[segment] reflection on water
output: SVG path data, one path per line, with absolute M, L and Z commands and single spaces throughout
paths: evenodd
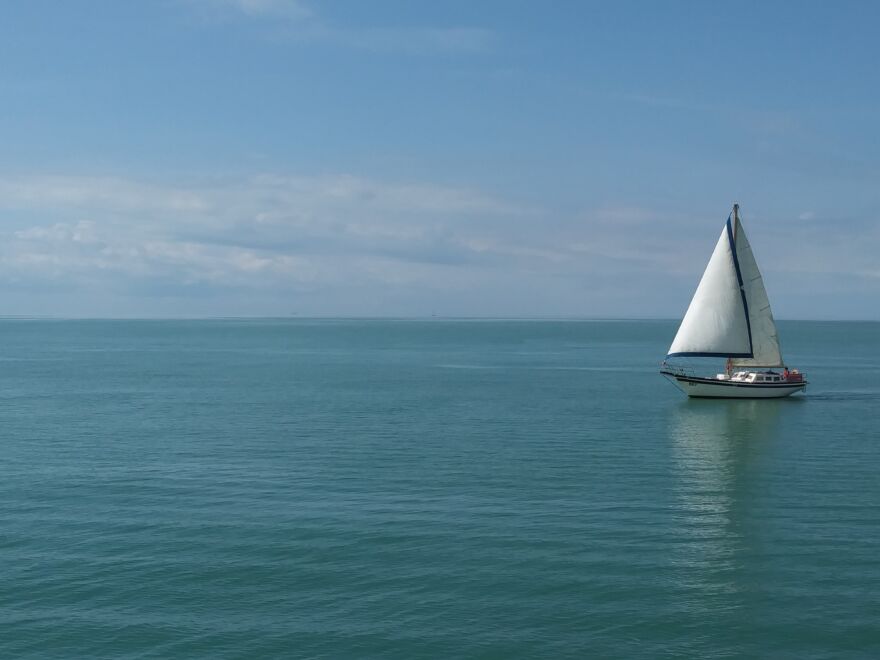
M 787 400 L 687 400 L 670 411 L 669 437 L 674 459 L 673 463 L 679 537 L 673 561 L 685 568 L 685 587 L 694 589 L 704 596 L 727 594 L 741 590 L 737 578 L 745 556 L 757 544 L 761 544 L 760 531 L 754 524 L 754 509 L 761 497 L 755 470 L 771 447 L 782 407 L 795 402 Z

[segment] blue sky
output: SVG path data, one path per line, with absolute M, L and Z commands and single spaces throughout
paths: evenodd
M 877 8 L 876 3 L 528 2 L 248 0 L 60 1 L 30 0 L 0 6 L 0 314 L 72 316 L 393 315 L 681 317 L 734 200 L 738 200 L 778 318 L 880 318 L 880 155 Z

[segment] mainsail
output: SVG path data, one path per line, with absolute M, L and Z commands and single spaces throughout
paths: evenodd
M 666 357 L 730 357 L 734 366 L 755 366 L 770 367 L 783 366 L 776 329 L 763 281 L 749 243 L 738 216 L 738 206 L 728 219 L 692 300 Z

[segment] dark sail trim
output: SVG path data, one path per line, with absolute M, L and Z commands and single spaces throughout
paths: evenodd
M 750 349 L 749 354 L 743 355 L 731 355 L 731 357 L 754 357 L 753 352 L 752 332 L 750 322 L 750 316 L 744 288 L 743 280 L 740 269 L 731 222 L 731 217 L 729 216 L 726 223 L 727 234 L 735 268 L 737 278 L 746 319 L 749 342 Z
M 725 353 L 703 352 L 677 352 L 667 354 L 666 358 L 677 357 L 702 357 L 747 358 L 753 357 L 753 353 Z

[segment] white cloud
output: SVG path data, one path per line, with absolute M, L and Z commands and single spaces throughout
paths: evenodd
M 373 51 L 400 52 L 413 54 L 430 53 L 472 53 L 489 50 L 495 42 L 496 36 L 491 30 L 474 27 L 458 27 L 363 28 L 353 28 L 329 27 L 305 33 L 301 36 L 315 40 L 330 42 L 343 46 Z
M 278 15 L 296 19 L 306 18 L 312 16 L 313 12 L 302 2 L 298 0 L 227 0 L 228 3 L 236 7 L 243 12 L 250 15 Z
M 440 300 L 440 313 L 596 313 L 609 314 L 676 315 L 686 303 L 720 230 L 720 222 L 628 205 L 605 206 L 570 216 L 528 206 L 473 189 L 420 182 L 389 182 L 348 175 L 308 176 L 265 174 L 248 177 L 164 183 L 105 177 L 41 176 L 0 178 L 0 280 L 7 287 L 38 287 L 42 291 L 64 291 L 64 300 L 95 301 L 103 297 L 142 302 L 145 309 L 155 308 L 150 298 L 188 297 L 188 304 L 162 308 L 180 314 L 195 313 L 192 300 L 206 301 L 201 313 L 285 313 L 292 305 L 306 313 L 431 313 Z M 760 233 L 751 236 L 773 295 L 779 282 L 795 288 L 799 271 L 863 279 L 876 288 L 875 248 L 880 245 L 877 228 L 862 227 L 858 240 L 842 231 L 820 242 L 809 225 L 793 237 L 790 226 L 760 222 Z M 28 313 L 29 308 L 7 309 L 7 313 Z
M 347 25 L 329 21 L 302 0 L 182 0 L 212 20 L 242 19 L 261 22 L 262 26 L 273 39 L 281 38 L 300 43 L 320 43 L 361 50 L 415 54 L 448 53 L 472 53 L 491 49 L 496 39 L 495 33 L 488 29 L 471 26 L 419 26 Z
M 465 260 L 470 251 L 460 234 L 492 217 L 520 217 L 531 212 L 478 191 L 426 184 L 393 184 L 350 176 L 304 177 L 262 175 L 244 179 L 200 182 L 187 185 L 166 185 L 114 178 L 61 176 L 24 177 L 0 179 L 0 207 L 19 219 L 0 228 L 4 241 L 0 251 L 0 276 L 92 281 L 97 274 L 112 272 L 122 279 L 159 278 L 184 286 L 198 283 L 261 288 L 285 288 L 307 281 L 338 285 L 378 277 L 383 281 L 405 282 L 420 263 L 434 269 Z
M 249 17 L 258 17 L 283 18 L 293 20 L 301 20 L 310 18 L 315 14 L 302 0 L 188 0 L 190 4 L 206 11 L 239 13 Z
M 0 179 L 0 204 L 8 208 L 44 207 L 90 209 L 97 208 L 107 211 L 126 212 L 139 211 L 170 212 L 207 211 L 207 201 L 195 190 L 165 186 L 124 179 L 105 177 L 37 176 Z

